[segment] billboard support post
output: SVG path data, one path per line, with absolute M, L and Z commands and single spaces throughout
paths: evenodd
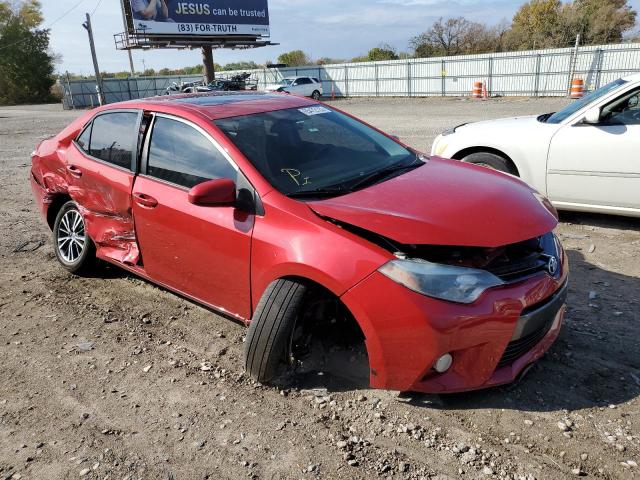
M 213 52 L 211 46 L 202 46 L 202 53 L 204 69 L 204 73 L 207 83 L 211 83 L 215 81 L 215 67 L 213 59 Z
M 86 22 L 82 24 L 88 33 L 90 46 L 93 62 L 96 80 L 96 87 L 99 101 L 100 105 L 105 104 L 105 100 L 102 81 L 98 64 L 94 41 L 92 28 L 91 23 L 90 14 L 86 12 Z

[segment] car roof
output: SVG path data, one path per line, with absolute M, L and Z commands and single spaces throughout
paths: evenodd
M 314 105 L 318 102 L 303 97 L 282 93 L 258 92 L 236 92 L 210 92 L 195 94 L 168 95 L 153 97 L 146 99 L 109 105 L 109 108 L 133 107 L 166 112 L 169 110 L 173 111 L 196 112 L 212 120 L 267 112 Z

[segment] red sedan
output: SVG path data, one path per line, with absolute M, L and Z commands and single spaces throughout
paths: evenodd
M 31 182 L 34 196 L 54 236 L 56 256 L 65 268 L 80 275 L 101 259 L 250 325 L 245 346 L 246 372 L 264 383 L 296 368 L 308 353 L 313 334 L 331 328 L 359 334 L 367 347 L 370 386 L 404 391 L 449 392 L 477 389 L 510 382 L 546 351 L 559 334 L 563 315 L 569 265 L 554 231 L 558 216 L 548 201 L 517 178 L 472 165 L 423 155 L 344 112 L 308 99 L 283 94 L 237 93 L 162 97 L 110 105 L 86 113 L 55 137 L 40 143 L 32 157 Z

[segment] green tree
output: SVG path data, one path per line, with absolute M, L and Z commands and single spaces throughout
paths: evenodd
M 446 19 L 441 18 L 437 21 L 426 31 L 410 39 L 410 47 L 414 52 L 414 56 L 420 58 L 425 57 L 483 53 L 502 49 L 502 38 L 505 28 L 503 24 L 491 29 L 480 23 L 470 21 L 462 17 Z
M 281 54 L 278 58 L 278 63 L 285 64 L 292 67 L 299 66 L 304 66 L 309 65 L 312 63 L 306 53 L 301 50 L 294 50 L 289 52 Z
M 368 60 L 372 61 L 397 60 L 399 58 L 395 48 L 387 44 L 381 44 L 380 46 L 370 49 L 367 55 Z
M 51 89 L 55 82 L 53 77 L 54 57 L 48 53 L 49 45 L 49 30 L 39 28 L 42 22 L 41 7 L 40 2 L 36 0 L 26 0 L 15 2 L 6 1 L 0 1 L 0 104 L 40 103 L 52 100 Z

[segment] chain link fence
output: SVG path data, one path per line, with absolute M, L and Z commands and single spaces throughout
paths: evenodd
M 460 56 L 359 63 L 349 63 L 308 67 L 250 70 L 250 81 L 258 84 L 259 89 L 288 77 L 298 75 L 316 77 L 322 82 L 325 96 L 343 97 L 364 96 L 424 97 L 429 96 L 469 96 L 475 82 L 484 82 L 489 96 L 565 96 L 573 78 L 583 78 L 587 91 L 595 89 L 617 78 L 640 71 L 640 43 L 580 47 L 579 51 L 570 48 Z M 164 94 L 171 83 L 202 81 L 202 76 L 163 76 L 159 77 L 136 77 L 103 80 L 105 100 L 109 103 Z M 95 80 L 72 80 L 61 78 L 65 108 L 84 108 L 99 105 Z M 243 72 L 224 72 L 225 76 Z

